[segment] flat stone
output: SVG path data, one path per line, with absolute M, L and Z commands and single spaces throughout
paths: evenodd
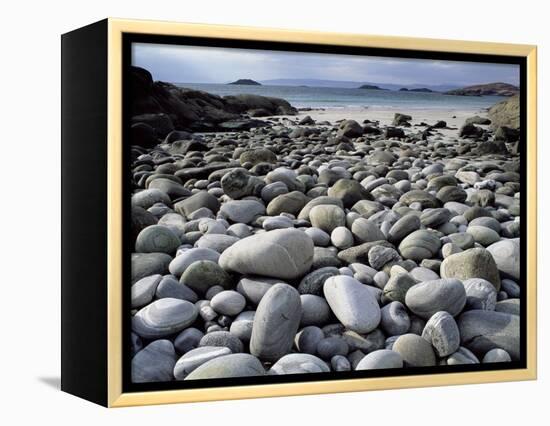
M 302 327 L 310 325 L 322 325 L 328 322 L 331 316 L 331 310 L 328 304 L 324 298 L 316 295 L 308 294 L 304 294 L 300 296 L 302 311 L 302 315 L 300 323 Z
M 178 277 L 180 277 L 191 264 L 198 261 L 208 260 L 214 262 L 218 262 L 220 255 L 219 253 L 211 249 L 205 248 L 192 248 L 185 251 L 178 255 L 170 262 L 169 269 L 170 273 Z
M 462 250 L 466 250 L 474 247 L 475 243 L 473 236 L 467 233 L 456 233 L 447 235 L 449 242 L 457 246 Z
M 463 203 L 467 198 L 467 193 L 461 188 L 454 186 L 445 186 L 438 190 L 436 194 L 436 198 L 442 203 L 452 202 L 456 202 Z
M 276 216 L 282 213 L 289 213 L 293 215 L 297 215 L 302 209 L 311 199 L 300 191 L 292 191 L 292 192 L 279 195 L 270 201 L 267 207 L 267 214 L 271 216 Z
M 270 172 L 266 175 L 265 182 L 268 183 L 279 182 L 283 182 L 288 187 L 289 191 L 299 191 L 304 192 L 304 186 L 297 178 L 296 171 L 283 167 L 279 167 L 274 170 Z
M 232 222 L 243 223 L 248 224 L 255 218 L 264 214 L 266 211 L 264 204 L 254 200 L 237 200 L 233 201 L 230 201 L 223 204 L 220 209 L 220 213 L 227 219 Z
M 136 242 L 136 252 L 141 253 L 159 253 L 174 254 L 181 243 L 181 242 L 177 235 L 170 228 L 159 225 L 151 225 L 142 230 L 137 237 Z
M 221 234 L 206 234 L 199 238 L 195 243 L 196 248 L 210 249 L 215 251 L 221 254 L 228 248 L 238 241 L 239 241 L 239 238 L 233 236 Z
M 222 286 L 224 288 L 229 288 L 231 284 L 231 278 L 228 273 L 223 270 L 215 261 L 207 260 L 198 260 L 191 263 L 185 270 L 180 279 L 180 282 L 184 284 L 199 294 L 203 295 L 212 287 L 218 285 Z
M 243 311 L 232 321 L 229 332 L 239 338 L 242 342 L 247 343 L 249 342 L 251 337 L 253 325 L 254 315 L 255 317 L 255 311 Z
M 261 197 L 267 204 L 279 195 L 288 193 L 289 191 L 287 186 L 282 182 L 274 182 L 263 187 L 261 191 Z
M 270 217 L 263 221 L 262 226 L 266 231 L 269 231 L 277 229 L 294 228 L 294 223 L 290 218 L 283 216 L 277 216 L 275 217 Z
M 258 276 L 249 276 L 247 277 L 243 277 L 237 284 L 236 290 L 245 297 L 248 301 L 254 305 L 258 305 L 260 301 L 268 290 L 274 285 L 278 283 L 285 283 L 280 279 Z
M 330 370 L 327 364 L 322 360 L 314 355 L 301 353 L 295 353 L 286 355 L 279 359 L 271 368 L 268 373 L 271 375 L 294 374 L 315 373 L 328 373 Z
M 339 259 L 349 264 L 356 263 L 368 263 L 368 254 L 373 247 L 379 246 L 391 248 L 395 248 L 392 244 L 384 240 L 380 240 L 378 241 L 368 242 L 340 251 L 337 256 Z
M 335 355 L 335 356 L 331 358 L 330 363 L 333 371 L 351 371 L 352 367 L 350 362 L 345 356 L 339 355 Z
M 519 285 L 514 281 L 509 279 L 502 279 L 501 282 L 501 290 L 506 292 L 509 297 L 514 298 L 519 298 L 521 293 L 521 289 Z
M 390 368 L 403 368 L 403 359 L 399 353 L 392 350 L 381 349 L 372 352 L 364 356 L 361 360 L 356 366 L 355 370 L 389 369 Z
M 131 308 L 139 308 L 144 306 L 150 303 L 154 298 L 157 287 L 161 280 L 162 276 L 158 274 L 150 276 L 141 279 L 132 285 L 131 290 Z
M 300 212 L 297 219 L 304 219 L 310 221 L 310 213 L 312 209 L 316 206 L 323 205 L 333 205 L 341 208 L 342 210 L 344 206 L 341 199 L 333 197 L 324 196 L 320 196 L 315 198 L 308 202 Z
M 324 231 L 318 228 L 313 227 L 307 228 L 304 232 L 311 238 L 313 242 L 316 247 L 324 247 L 329 245 L 330 241 L 330 235 Z
M 360 200 L 369 198 L 369 193 L 366 189 L 362 187 L 360 183 L 355 180 L 349 179 L 339 179 L 334 185 L 329 188 L 328 192 L 328 196 L 337 198 L 341 199 L 345 207 L 350 207 Z
M 461 346 L 459 349 L 448 357 L 447 356 L 446 363 L 448 365 L 470 365 L 479 364 L 478 358 L 468 349 Z
M 505 350 L 511 356 L 512 360 L 520 360 L 520 317 L 516 315 L 492 311 L 480 310 L 472 310 L 463 313 L 458 319 L 457 323 L 459 327 L 461 338 L 461 344 L 469 349 L 475 354 L 482 356 L 492 349 L 499 348 Z
M 435 208 L 439 207 L 439 202 L 436 197 L 425 191 L 421 190 L 411 190 L 400 197 L 399 201 L 405 205 L 409 206 L 413 203 L 420 203 L 423 209 L 428 208 Z
M 507 362 L 511 362 L 512 360 L 510 356 L 505 350 L 497 348 L 496 348 L 487 352 L 484 356 L 482 360 L 482 363 L 492 363 Z
M 256 376 L 261 376 L 265 375 L 265 371 L 260 361 L 255 357 L 249 354 L 239 353 L 217 357 L 203 364 L 197 368 L 190 374 L 185 377 L 185 380 L 210 379 L 231 378 L 235 377 Z
M 507 299 L 498 301 L 495 306 L 495 312 L 502 312 L 511 314 L 516 315 L 520 315 L 520 299 L 513 298 L 511 299 Z
M 436 357 L 431 345 L 431 344 L 421 337 L 415 334 L 404 334 L 397 338 L 393 345 L 392 350 L 398 353 L 403 359 L 404 366 L 421 367 L 427 367 L 436 365 Z
M 172 298 L 184 300 L 194 303 L 198 300 L 197 294 L 190 288 L 186 285 L 178 281 L 174 276 L 170 275 L 165 275 L 160 281 L 157 286 L 155 295 L 157 299 L 166 298 Z
M 309 218 L 311 222 L 312 226 L 319 228 L 330 234 L 337 227 L 345 225 L 345 213 L 342 208 L 334 205 L 319 205 L 314 207 L 313 207 L 309 213 Z
M 206 207 L 214 213 L 218 212 L 220 204 L 217 198 L 206 191 L 200 191 L 185 199 L 179 202 L 174 205 L 174 210 L 187 218 L 191 213 L 201 208 Z
M 174 346 L 180 354 L 184 354 L 193 349 L 198 347 L 200 341 L 204 335 L 204 333 L 198 329 L 190 327 L 184 330 L 175 338 L 174 342 Z
M 232 353 L 229 348 L 221 347 L 210 347 L 206 346 L 193 349 L 182 356 L 176 363 L 173 370 L 174 376 L 177 380 L 182 380 L 195 369 L 208 361 L 221 356 L 228 355 Z
M 384 205 L 377 201 L 361 200 L 352 206 L 352 211 L 357 213 L 363 217 L 367 219 L 379 212 L 384 210 Z
M 439 279 L 439 275 L 437 273 L 430 269 L 426 267 L 415 267 L 410 271 L 410 275 L 417 280 L 421 282 L 424 281 L 428 281 L 432 280 Z
M 415 285 L 408 290 L 405 297 L 405 304 L 411 311 L 422 318 L 427 319 L 439 311 L 445 311 L 454 316 L 460 313 L 464 307 L 466 302 L 466 293 L 462 282 L 456 279 L 441 279 L 439 280 L 427 281 Z
M 367 334 L 360 334 L 354 331 L 350 330 L 344 330 L 341 335 L 348 344 L 351 351 L 359 350 L 365 354 L 380 349 L 384 347 L 385 338 L 384 333 L 378 328 Z
M 131 367 L 131 377 L 133 383 L 156 382 L 167 382 L 173 380 L 173 371 L 176 360 L 176 355 L 173 344 L 168 340 L 155 340 L 140 351 L 133 357 Z
M 444 208 L 434 208 L 423 211 L 420 217 L 421 224 L 426 227 L 431 228 L 436 228 L 441 225 L 448 222 L 451 218 L 451 213 L 448 209 Z
M 498 269 L 504 277 L 516 280 L 520 280 L 520 249 L 519 240 L 515 239 L 513 240 L 502 240 L 490 245 L 487 249 L 492 256 Z
M 168 273 L 169 264 L 171 263 L 172 259 L 170 255 L 163 253 L 131 253 L 131 280 L 133 284 L 144 277 L 158 274 L 163 275 Z
M 408 235 L 415 231 L 420 229 L 421 225 L 420 219 L 417 215 L 409 214 L 404 216 L 395 222 L 390 229 L 388 233 L 388 240 L 393 243 L 397 243 L 399 242 Z
M 243 352 L 243 345 L 239 338 L 227 331 L 219 330 L 221 331 L 213 331 L 209 332 L 202 337 L 199 343 L 199 347 L 209 346 L 216 347 L 225 347 L 230 349 L 232 353 L 239 353 Z
M 405 298 L 407 293 L 409 289 L 418 283 L 418 281 L 408 273 L 398 273 L 400 274 L 395 274 L 390 277 L 383 289 L 383 297 L 391 301 L 397 301 L 405 304 Z
M 331 241 L 334 246 L 340 249 L 346 249 L 354 245 L 354 241 L 353 234 L 349 229 L 344 226 L 340 226 L 333 229 L 330 236 Z
M 336 336 L 331 336 L 325 338 L 318 342 L 316 350 L 318 356 L 326 360 L 330 360 L 333 356 L 340 355 L 344 356 L 348 354 L 349 350 L 349 347 L 347 343 L 342 337 Z
M 437 236 L 434 233 L 427 230 L 416 230 L 402 240 L 399 246 L 399 253 L 406 259 L 410 259 L 418 262 L 424 259 L 432 258 L 437 253 L 441 246 L 441 242 Z
M 241 312 L 245 308 L 246 302 L 245 297 L 239 293 L 235 291 L 231 290 L 227 290 L 221 292 L 217 294 L 212 298 L 210 303 L 213 309 L 218 313 L 224 315 L 231 316 L 235 316 Z
M 256 148 L 258 149 L 247 150 L 242 153 L 239 158 L 239 161 L 241 164 L 250 163 L 254 165 L 261 163 L 267 163 L 276 164 L 277 160 L 277 155 L 270 150 L 266 148 Z
M 154 339 L 164 337 L 179 332 L 192 324 L 198 316 L 198 310 L 193 303 L 183 300 L 168 298 L 164 298 L 155 301 L 138 311 L 132 319 L 132 330 L 141 337 L 148 339 Z
M 497 298 L 497 292 L 494 286 L 488 281 L 481 278 L 473 278 L 463 281 L 463 283 L 466 293 L 466 303 L 465 310 L 473 310 L 477 309 L 494 311 L 495 310 Z
M 377 270 L 381 270 L 385 265 L 391 262 L 397 262 L 403 260 L 399 254 L 395 249 L 381 246 L 375 246 L 369 251 L 368 256 L 369 263 L 373 268 Z
M 385 240 L 385 236 L 380 230 L 376 224 L 364 218 L 357 218 L 353 223 L 351 227 L 352 232 L 357 241 L 361 243 L 377 241 L 381 240 Z
M 240 223 L 237 223 L 232 225 L 227 228 L 227 235 L 228 235 L 240 238 L 245 238 L 251 235 L 251 227 L 248 225 Z
M 300 282 L 297 288 L 300 294 L 310 294 L 319 296 L 323 295 L 323 286 L 325 281 L 329 278 L 340 274 L 338 268 L 334 267 L 324 267 L 315 270 L 306 275 Z
M 316 354 L 317 345 L 321 340 L 325 338 L 325 335 L 321 328 L 314 326 L 306 326 L 296 334 L 294 341 L 296 347 L 301 353 Z
M 466 231 L 468 234 L 472 235 L 475 241 L 476 242 L 484 246 L 488 246 L 500 240 L 500 236 L 497 232 L 490 228 L 483 226 L 477 226 L 469 225 Z
M 381 317 L 380 328 L 389 336 L 405 334 L 409 331 L 410 325 L 410 318 L 404 305 L 401 302 L 395 301 L 384 306 L 381 310 Z
M 351 277 L 347 276 L 335 276 L 327 279 L 324 284 L 323 289 L 324 294 L 327 301 L 332 310 L 341 323 L 349 329 L 361 333 L 367 333 L 375 329 L 380 322 L 381 316 L 380 308 L 372 292 L 363 284 Z
M 248 196 L 257 196 L 261 194 L 261 191 L 265 184 L 263 180 L 256 176 L 251 175 L 246 169 L 240 168 L 236 168 L 224 174 L 220 181 L 224 194 L 235 200 Z
M 169 206 L 171 205 L 171 201 L 169 196 L 161 190 L 155 188 L 153 189 L 147 189 L 137 192 L 133 194 L 131 199 L 131 203 L 133 207 L 140 207 L 146 210 L 152 206 L 157 203 L 161 203 Z

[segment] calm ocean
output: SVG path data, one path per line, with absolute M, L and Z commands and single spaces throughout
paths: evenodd
M 313 87 L 305 86 L 267 86 L 212 84 L 181 83 L 177 86 L 200 90 L 221 96 L 245 93 L 284 98 L 295 107 L 328 108 L 385 108 L 411 110 L 409 109 L 475 110 L 487 108 L 506 98 L 498 96 L 456 96 L 437 93 L 403 92 L 397 91 L 342 88 Z

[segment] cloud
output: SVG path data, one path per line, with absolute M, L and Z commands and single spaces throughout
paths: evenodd
M 284 78 L 298 78 L 351 81 L 365 81 L 406 85 L 417 84 L 436 85 L 441 84 L 465 85 L 500 81 L 515 84 L 519 84 L 519 69 L 518 65 L 417 59 L 371 57 L 347 55 L 273 51 L 208 47 L 164 45 L 139 43 L 132 46 L 132 64 L 148 69 L 156 80 L 186 83 L 224 83 L 241 78 L 251 78 L 255 80 L 264 80 Z

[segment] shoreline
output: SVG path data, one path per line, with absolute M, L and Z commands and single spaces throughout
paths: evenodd
M 331 109 L 304 111 L 299 111 L 297 115 L 285 115 L 276 117 L 297 121 L 309 115 L 314 121 L 328 121 L 333 124 L 340 120 L 354 120 L 361 124 L 366 119 L 373 121 L 379 121 L 380 125 L 390 126 L 396 113 L 409 114 L 412 118 L 411 123 L 413 127 L 417 124 L 424 122 L 428 124 L 433 124 L 438 121 L 442 120 L 447 122 L 448 127 L 455 127 L 459 128 L 467 118 L 477 115 L 481 117 L 487 117 L 487 109 L 447 109 L 403 108 L 395 107 L 391 108 L 381 107 L 371 107 L 362 109 L 354 108 Z

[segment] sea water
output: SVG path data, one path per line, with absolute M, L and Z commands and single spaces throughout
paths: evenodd
M 350 108 L 357 109 L 369 108 L 402 109 L 406 111 L 413 109 L 456 109 L 471 110 L 488 108 L 498 102 L 507 98 L 499 96 L 464 96 L 448 95 L 436 92 L 426 93 L 421 92 L 346 88 L 315 87 L 307 86 L 288 86 L 211 84 L 180 83 L 176 86 L 199 90 L 221 96 L 243 94 L 253 94 L 286 99 L 293 106 L 299 108 L 313 108 L 336 109 Z

